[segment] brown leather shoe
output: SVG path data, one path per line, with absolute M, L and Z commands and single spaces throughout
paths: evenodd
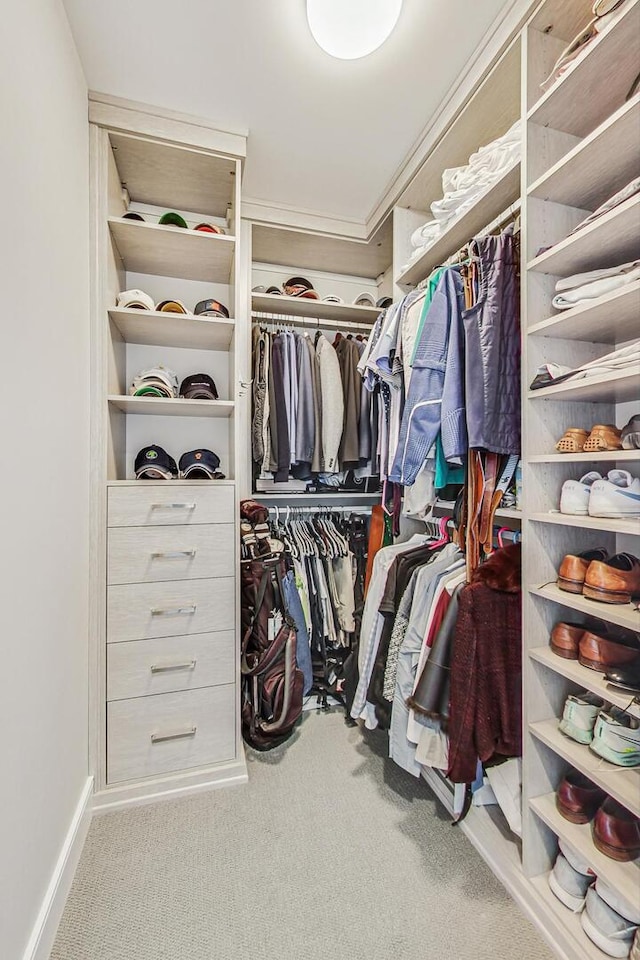
M 610 797 L 605 801 L 597 812 L 592 827 L 593 843 L 599 851 L 612 859 L 622 862 L 632 861 L 640 855 L 640 819 Z
M 579 663 L 588 668 L 603 673 L 613 667 L 628 666 L 640 657 L 640 650 L 637 646 L 628 645 L 608 639 L 588 631 L 584 631 L 579 641 Z
M 591 562 L 596 561 L 604 562 L 608 556 L 607 550 L 599 549 L 585 551 L 577 555 L 566 555 L 560 564 L 557 583 L 559 588 L 564 591 L 576 594 L 582 594 L 587 571 Z
M 584 625 L 580 624 L 561 622 L 555 625 L 552 631 L 550 639 L 550 647 L 555 654 L 563 658 L 568 659 L 577 660 L 579 656 L 579 643 L 581 638 L 585 631 Z
M 614 425 L 604 425 L 600 424 L 593 426 L 590 434 L 584 445 L 583 449 L 585 452 L 612 451 L 622 449 L 621 436 L 621 431 Z
M 579 428 L 569 428 L 555 445 L 555 449 L 559 452 L 564 453 L 576 453 L 582 451 L 589 436 L 589 431 Z
M 605 560 L 593 559 L 586 571 L 582 593 L 585 597 L 603 602 L 614 604 L 628 604 L 634 596 L 640 596 L 640 560 L 628 553 L 621 553 Z
M 598 810 L 607 798 L 606 793 L 591 782 L 588 778 L 578 771 L 573 770 L 568 773 L 562 781 L 556 793 L 556 805 L 559 812 L 564 818 L 573 823 L 580 824 L 585 824 L 592 820 Z

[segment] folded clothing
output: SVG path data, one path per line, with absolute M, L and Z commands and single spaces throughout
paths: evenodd
M 619 205 L 640 192 L 640 177 L 636 177 L 602 204 L 592 213 L 582 221 L 573 229 L 572 234 L 577 232 L 598 219 Z
M 562 365 L 549 362 L 539 367 L 529 389 L 535 390 L 560 383 L 570 379 L 586 379 L 635 368 L 640 369 L 640 339 L 605 356 L 574 369 Z
M 640 278 L 640 260 L 635 260 L 618 266 L 576 275 L 559 280 L 556 284 L 556 294 L 551 302 L 555 309 L 568 309 L 580 303 L 603 296 Z

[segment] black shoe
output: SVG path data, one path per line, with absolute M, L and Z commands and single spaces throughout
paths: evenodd
M 605 675 L 607 681 L 635 693 L 640 693 L 640 656 L 635 662 L 628 666 L 624 667 L 611 668 Z

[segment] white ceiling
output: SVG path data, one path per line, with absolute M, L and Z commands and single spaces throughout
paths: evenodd
M 369 57 L 354 61 L 335 60 L 319 49 L 308 30 L 303 0 L 85 0 L 64 0 L 90 89 L 204 117 L 231 131 L 250 132 L 243 196 L 358 221 L 364 220 L 505 4 L 507 0 L 406 0 L 398 25 L 389 40 Z

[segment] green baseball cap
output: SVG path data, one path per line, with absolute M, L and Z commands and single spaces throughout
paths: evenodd
M 187 223 L 181 215 L 172 211 L 170 211 L 165 213 L 160 217 L 159 222 L 160 225 L 169 225 L 179 227 L 184 229 L 188 229 Z

